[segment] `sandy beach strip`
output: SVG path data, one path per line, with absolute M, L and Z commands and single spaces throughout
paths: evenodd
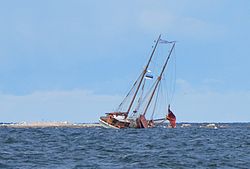
M 37 128 L 54 127 L 61 127 L 78 128 L 84 128 L 97 127 L 101 127 L 101 125 L 97 123 L 78 123 L 60 122 L 29 122 L 31 123 L 25 122 L 21 122 L 23 123 L 4 123 L 0 124 L 0 127 L 20 128 Z

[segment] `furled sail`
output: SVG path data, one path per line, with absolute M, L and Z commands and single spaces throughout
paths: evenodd
M 172 111 L 170 109 L 170 104 L 168 107 L 168 114 L 166 118 L 167 118 L 168 121 L 169 119 L 170 125 L 173 129 L 174 128 L 176 127 L 176 117 Z

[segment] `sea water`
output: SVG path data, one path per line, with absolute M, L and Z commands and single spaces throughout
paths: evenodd
M 183 125 L 181 128 L 179 123 L 176 129 L 161 127 L 146 129 L 124 129 L 120 130 L 100 128 L 54 128 L 20 128 L 0 127 L 0 168 L 13 169 L 35 169 L 33 168 L 49 169 L 106 168 L 106 169 L 117 168 L 174 168 L 172 169 L 185 168 L 250 168 L 250 123 L 232 124 L 215 124 L 219 127 L 210 126 L 205 124 L 199 124 Z

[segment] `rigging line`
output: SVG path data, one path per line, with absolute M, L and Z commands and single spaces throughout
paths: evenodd
M 142 84 L 141 94 L 138 100 L 138 104 L 135 110 L 137 112 L 141 105 L 141 101 L 144 93 L 144 89 L 146 80 L 144 78 L 143 86 Z
M 162 82 L 160 94 L 162 95 L 162 101 L 163 99 L 162 104 L 163 102 L 161 109 L 164 113 L 167 108 L 168 103 L 169 105 L 167 98 L 167 89 L 164 90 L 164 88 L 165 84 L 163 83 L 167 83 L 166 82 L 165 78 L 163 82 Z
M 153 116 L 154 116 L 157 104 L 158 99 L 159 97 L 159 93 L 161 86 L 161 81 L 157 90 L 156 98 L 154 99 L 156 99 L 155 102 L 152 115 L 151 116 L 151 120 L 153 120 Z
M 165 105 L 171 104 L 169 102 L 168 91 L 169 93 L 168 89 L 168 85 L 166 79 L 164 82 L 166 87 L 166 91 L 164 96 L 165 98 Z
M 171 73 L 171 77 L 169 78 L 169 82 L 168 84 L 166 80 L 167 92 L 167 98 L 168 104 L 172 104 L 174 96 L 176 83 L 176 60 L 175 62 L 176 58 L 174 54 L 172 61 L 173 64 L 171 65 L 173 65 L 171 69 L 172 69 Z M 174 50 L 175 52 L 175 49 Z
M 149 59 L 147 64 L 142 73 L 143 76 L 142 76 L 140 80 L 139 85 L 138 85 L 134 95 L 131 101 L 127 111 L 127 113 L 128 115 L 133 105 L 135 99 L 139 90 L 144 76 L 147 72 L 148 68 L 153 57 L 153 56 L 158 44 L 161 37 L 161 34 L 160 34 L 154 47 Z
M 169 104 L 168 100 L 169 102 L 169 88 L 168 90 L 169 87 L 167 83 L 167 79 L 165 73 L 164 74 L 164 75 L 162 79 L 162 84 L 161 91 L 163 99 L 163 101 L 164 105 L 168 105 Z
M 167 65 L 169 60 L 174 47 L 175 47 L 175 43 L 173 43 L 173 44 L 166 60 L 163 67 L 159 77 L 158 76 L 157 82 L 154 89 L 149 101 L 143 114 L 145 117 L 145 115 L 150 104 L 155 93 L 156 89 L 158 86 L 159 82 L 160 82 L 165 69 L 166 69 Z
M 155 85 L 156 85 L 157 81 L 155 81 L 149 90 L 146 94 L 142 101 L 144 103 L 147 98 L 149 97 L 152 92 Z
M 149 97 L 149 93 L 150 95 L 157 81 L 155 81 L 151 87 L 145 95 L 146 96 L 142 97 L 139 108 L 138 108 L 137 112 L 139 112 L 141 107 L 144 107 L 140 105 L 144 104 L 145 100 Z M 132 117 L 136 114 L 134 113 L 133 113 L 129 116 Z
M 174 73 L 173 77 L 174 75 L 173 80 L 173 90 L 171 100 L 172 103 L 174 97 L 176 86 L 176 64 L 177 66 L 176 62 L 177 58 L 176 60 L 176 55 L 175 51 L 176 51 L 175 48 L 173 52 L 174 52 L 173 62 L 174 60 Z
M 118 112 L 120 110 L 122 106 L 128 98 L 128 97 L 131 93 L 135 87 L 142 75 L 142 72 L 136 81 L 135 81 L 132 87 L 129 91 L 128 93 L 123 100 L 119 105 L 117 109 Z
M 161 91 L 160 92 L 162 96 L 164 105 L 167 105 L 168 104 L 167 99 L 167 95 L 166 97 L 167 93 L 167 92 L 166 88 L 164 92 L 164 89 L 165 85 L 164 84 L 166 81 L 164 78 L 162 82 L 161 81 L 162 85 L 161 83 L 161 90 L 160 88 Z M 165 93 L 165 91 L 166 91 L 166 92 Z M 165 109 L 164 108 L 164 110 L 165 110 Z
M 163 83 L 162 81 L 164 88 L 165 86 L 165 91 L 167 92 L 164 92 L 163 96 L 164 96 L 166 103 L 167 104 L 169 100 L 169 88 L 168 90 L 169 87 L 167 83 L 166 77 L 162 79 Z
M 168 104 L 171 104 L 173 101 L 175 93 L 176 83 L 176 60 L 175 47 L 173 51 L 174 53 L 172 58 L 172 63 L 173 63 L 171 67 L 172 67 L 170 71 L 171 72 L 171 76 L 167 76 L 170 78 L 168 78 L 169 80 L 169 84 L 167 81 L 165 77 L 164 80 L 164 86 L 166 86 L 166 99 L 168 100 L 166 100 Z

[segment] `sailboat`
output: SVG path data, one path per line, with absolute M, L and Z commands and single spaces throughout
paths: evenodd
M 124 99 L 118 107 L 116 111 L 107 113 L 103 116 L 100 117 L 99 121 L 102 126 L 106 128 L 113 128 L 117 129 L 128 128 L 149 128 L 154 127 L 156 122 L 159 121 L 169 120 L 173 128 L 174 128 L 176 118 L 172 114 L 174 113 L 170 110 L 170 106 L 168 106 L 168 113 L 165 117 L 156 119 L 153 118 L 154 114 L 156 110 L 156 106 L 159 101 L 160 84 L 162 83 L 164 73 L 169 62 L 171 56 L 175 47 L 176 41 L 171 41 L 163 40 L 160 34 L 156 41 L 148 61 L 146 65 L 135 82 L 130 90 Z M 157 74 L 157 78 L 149 85 L 147 85 L 147 79 L 153 79 L 153 75 L 151 73 L 150 67 L 155 57 L 156 50 L 159 44 L 167 44 L 169 48 L 166 57 L 165 55 L 162 61 L 161 60 L 162 65 L 156 67 L 161 69 Z M 147 114 L 151 114 L 151 118 L 147 118 Z

